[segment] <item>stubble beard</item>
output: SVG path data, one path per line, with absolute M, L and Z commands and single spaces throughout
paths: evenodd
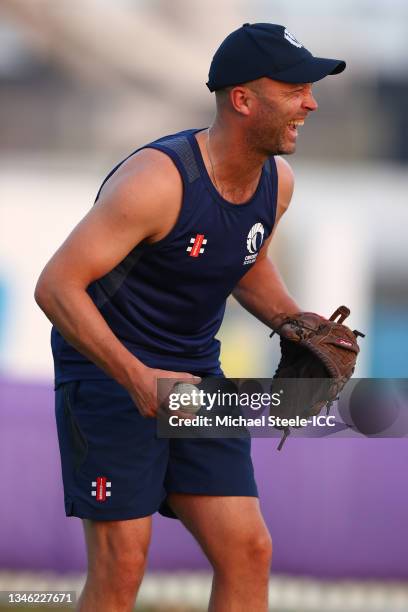
M 296 147 L 296 141 L 289 141 L 287 134 L 287 121 L 280 121 L 277 126 L 276 121 L 271 121 L 271 117 L 276 116 L 278 112 L 274 105 L 268 104 L 259 112 L 256 124 L 248 136 L 251 141 L 252 148 L 258 151 L 259 153 L 268 157 L 275 155 L 289 155 L 295 153 Z
M 290 142 L 290 144 L 285 144 L 285 137 L 286 136 L 282 135 L 279 145 L 279 149 L 277 154 L 281 154 L 290 155 L 295 153 L 296 149 L 296 141 L 294 142 Z M 286 126 L 283 128 L 286 133 Z
M 296 142 L 289 141 L 286 134 L 287 124 L 278 127 L 274 126 L 263 126 L 262 129 L 257 129 L 250 132 L 248 140 L 251 149 L 263 156 L 269 157 L 275 155 L 290 155 L 296 152 Z

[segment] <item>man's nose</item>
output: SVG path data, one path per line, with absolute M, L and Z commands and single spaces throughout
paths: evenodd
M 314 111 L 318 109 L 318 104 L 311 91 L 308 91 L 304 99 L 303 106 L 309 110 L 307 111 Z

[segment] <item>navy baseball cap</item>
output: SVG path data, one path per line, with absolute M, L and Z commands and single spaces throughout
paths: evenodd
M 247 23 L 228 35 L 217 50 L 212 60 L 207 87 L 213 91 L 229 86 L 237 85 L 263 77 L 268 77 L 275 80 L 291 83 L 305 83 L 318 81 L 330 74 L 337 74 L 345 70 L 346 64 L 343 60 L 314 57 L 289 31 L 285 26 L 267 23 L 259 23 L 251 24 Z

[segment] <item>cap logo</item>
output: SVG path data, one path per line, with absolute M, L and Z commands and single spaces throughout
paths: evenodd
M 285 39 L 293 45 L 299 48 L 301 48 L 303 45 L 291 34 L 287 28 L 285 28 L 284 33 L 284 35 Z

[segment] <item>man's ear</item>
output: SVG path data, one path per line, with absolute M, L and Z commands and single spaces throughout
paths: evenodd
M 229 94 L 230 102 L 233 109 L 237 112 L 243 115 L 248 116 L 255 100 L 255 94 L 248 87 L 242 86 L 237 86 L 232 88 Z

